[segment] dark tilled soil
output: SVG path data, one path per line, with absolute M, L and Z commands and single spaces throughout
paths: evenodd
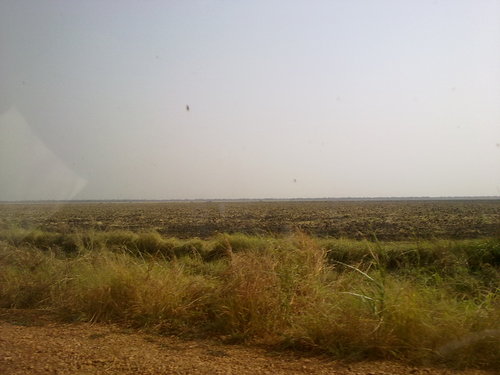
M 500 200 L 452 200 L 432 201 L 405 200 L 399 201 L 287 201 L 261 202 L 214 202 L 106 203 L 0 204 L 0 228 L 14 225 L 25 228 L 32 228 L 65 233 L 70 231 L 93 230 L 128 230 L 132 231 L 155 230 L 163 235 L 183 238 L 200 237 L 206 238 L 222 232 L 232 233 L 237 232 L 265 235 L 271 234 L 286 235 L 298 229 L 317 236 L 342 237 L 361 239 L 373 239 L 374 234 L 379 240 L 412 240 L 416 238 L 452 238 L 456 239 L 489 237 L 500 235 Z

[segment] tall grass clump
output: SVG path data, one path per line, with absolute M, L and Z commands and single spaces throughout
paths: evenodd
M 324 252 L 320 249 L 303 243 L 292 250 L 291 245 L 286 243 L 278 247 L 272 240 L 266 243 L 258 242 L 260 246 L 243 252 L 233 252 L 230 241 L 227 242 L 228 265 L 225 271 L 220 276 L 222 286 L 216 295 L 215 310 L 217 329 L 226 334 L 236 339 L 250 339 L 258 337 L 265 340 L 271 337 L 280 336 L 285 329 L 290 325 L 292 311 L 305 302 L 308 294 L 315 286 L 323 275 L 324 259 Z
M 106 250 L 83 252 L 73 258 L 62 253 L 32 248 L 18 248 L 2 243 L 0 262 L 0 306 L 10 308 L 38 308 L 49 309 L 59 314 L 63 319 L 72 320 L 111 322 L 120 322 L 127 325 L 156 327 L 159 331 L 180 332 L 193 331 L 194 327 L 201 330 L 208 320 L 207 315 L 210 309 L 206 307 L 209 297 L 217 282 L 206 275 L 197 275 L 185 271 L 182 263 L 136 257 L 127 252 L 110 252 Z
M 51 299 L 51 290 L 53 286 L 64 281 L 69 275 L 64 261 L 58 258 L 55 253 L 42 252 L 41 250 L 28 248 L 22 248 L 16 247 L 0 242 L 0 307 L 19 308 L 36 308 L 43 307 L 50 303 Z
M 207 322 L 205 305 L 206 299 L 214 285 L 208 278 L 187 273 L 180 264 L 151 260 L 139 259 L 126 253 L 115 253 L 105 252 L 97 255 L 89 254 L 83 259 L 74 262 L 76 276 L 66 287 L 59 291 L 55 307 L 66 316 L 85 320 L 108 321 L 118 321 L 129 325 L 154 327 L 162 331 L 182 332 L 191 330 L 201 322 Z

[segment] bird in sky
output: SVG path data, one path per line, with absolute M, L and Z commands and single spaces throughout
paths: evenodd
M 186 105 L 186 111 L 190 111 L 190 109 L 189 105 Z

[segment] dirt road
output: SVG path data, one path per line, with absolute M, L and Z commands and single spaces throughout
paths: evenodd
M 292 353 L 281 353 L 270 352 L 259 348 L 229 345 L 207 340 L 186 340 L 175 337 L 159 336 L 133 330 L 124 329 L 114 325 L 79 323 L 65 324 L 56 322 L 45 312 L 27 310 L 10 310 L 0 309 L 0 374 L 5 375 L 65 374 L 70 375 L 113 374 L 243 374 L 319 374 L 352 375 L 427 374 L 431 375 L 442 374 L 484 375 L 494 373 L 479 370 L 457 371 L 448 369 L 412 367 L 392 362 L 364 362 L 347 364 L 320 357 L 302 357 Z

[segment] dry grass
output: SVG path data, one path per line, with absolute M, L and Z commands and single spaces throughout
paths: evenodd
M 262 343 L 325 352 L 340 358 L 395 358 L 416 362 L 443 362 L 455 366 L 498 367 L 500 309 L 498 295 L 498 240 L 409 243 L 396 244 L 314 239 L 301 233 L 285 238 L 269 238 L 238 235 L 220 235 L 210 240 L 183 240 L 164 238 L 155 233 L 97 232 L 44 237 L 43 231 L 26 237 L 12 232 L 3 234 L 0 250 L 0 307 L 49 308 L 65 319 L 119 322 L 130 326 L 145 327 L 167 333 L 223 336 L 232 340 Z

